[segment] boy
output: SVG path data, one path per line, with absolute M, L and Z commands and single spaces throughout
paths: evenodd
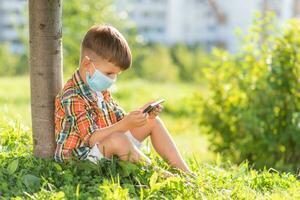
M 55 100 L 55 133 L 57 145 L 54 158 L 58 162 L 62 162 L 76 155 L 80 159 L 87 159 L 95 163 L 102 158 L 110 159 L 114 155 L 118 156 L 121 160 L 126 160 L 132 162 L 144 161 L 150 165 L 151 161 L 140 149 L 143 140 L 150 136 L 153 145 L 155 149 L 162 158 L 167 160 L 171 166 L 175 167 L 185 172 L 192 172 L 182 158 L 167 129 L 158 115 L 162 110 L 163 106 L 158 106 L 147 115 L 142 112 L 151 102 L 129 113 L 125 113 L 122 109 L 111 96 L 108 88 L 115 82 L 118 75 L 122 72 L 131 67 L 131 51 L 126 41 L 120 32 L 112 26 L 106 25 L 98 25 L 90 28 L 83 39 L 81 46 L 80 65 L 71 78 L 68 80 L 63 89 L 57 96 Z

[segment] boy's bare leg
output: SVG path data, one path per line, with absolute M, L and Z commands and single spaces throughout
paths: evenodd
M 110 159 L 113 155 L 117 155 L 121 160 L 133 162 L 134 163 L 139 162 L 143 162 L 147 165 L 149 165 L 152 163 L 150 159 L 146 155 L 130 142 L 128 138 L 125 134 L 121 133 L 112 133 L 111 135 L 106 137 L 101 141 L 97 145 L 100 151 L 104 156 L 105 158 L 109 158 Z M 165 176 L 166 178 L 171 176 L 175 175 L 171 173 L 156 166 L 154 166 L 154 170 L 162 172 Z
M 192 172 L 189 168 L 185 161 L 183 159 L 176 146 L 176 145 L 173 140 L 169 133 L 162 120 L 157 116 L 156 119 L 149 119 L 146 125 L 132 129 L 130 130 L 133 136 L 140 141 L 142 141 L 150 135 L 152 144 L 154 147 L 156 151 L 162 158 L 167 160 L 172 167 L 178 168 L 186 172 Z
M 128 138 L 125 134 L 120 132 L 116 132 L 106 137 L 97 144 L 98 148 L 105 158 L 109 158 L 110 159 L 113 155 L 117 155 L 121 160 L 128 161 L 136 163 L 141 161 L 150 164 L 151 162 L 150 158 L 149 158 L 141 151 L 130 142 Z

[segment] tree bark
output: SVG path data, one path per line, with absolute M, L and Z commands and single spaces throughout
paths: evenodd
M 299 0 L 293 0 L 293 15 L 291 16 L 296 17 L 298 17 L 299 13 L 299 7 L 300 5 Z
M 54 118 L 54 101 L 56 94 L 62 89 L 62 24 L 61 20 L 62 12 L 62 0 L 29 0 L 29 24 L 30 64 L 30 75 L 31 97 L 32 126 L 33 138 L 34 154 L 36 157 L 47 158 L 53 156 L 55 147 Z

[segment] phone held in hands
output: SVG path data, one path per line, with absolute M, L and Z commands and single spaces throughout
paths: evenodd
M 148 107 L 144 109 L 143 113 L 149 113 L 158 105 L 164 102 L 166 100 L 163 99 L 161 99 L 157 101 L 152 103 L 148 106 L 146 106 Z

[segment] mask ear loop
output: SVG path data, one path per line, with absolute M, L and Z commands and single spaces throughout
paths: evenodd
M 96 68 L 94 64 L 88 56 L 85 56 L 87 60 L 88 59 L 90 61 L 95 71 L 96 71 Z M 91 76 L 91 75 L 90 74 L 90 76 Z

